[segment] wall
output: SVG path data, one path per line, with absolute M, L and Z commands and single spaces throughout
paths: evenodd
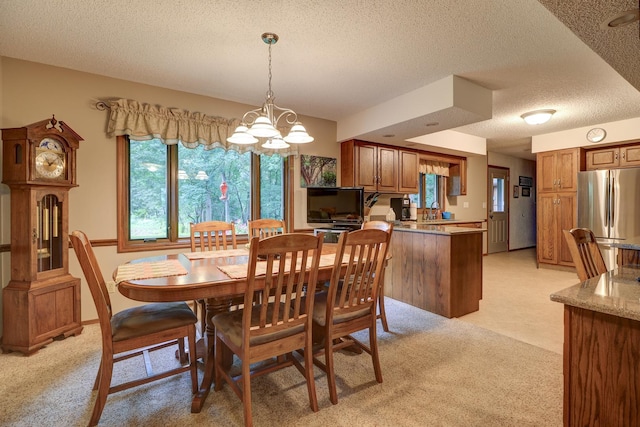
M 508 168 L 510 179 L 509 192 L 509 250 L 521 249 L 536 246 L 536 191 L 535 187 L 536 179 L 536 162 L 504 155 L 498 153 L 488 152 L 488 165 Z M 513 198 L 513 185 L 519 185 L 519 176 L 532 177 L 534 185 L 530 191 L 531 197 L 525 197 Z
M 0 57 L 0 128 L 21 127 L 54 116 L 66 123 L 84 138 L 77 153 L 77 179 L 79 186 L 70 190 L 69 230 L 82 229 L 92 239 L 116 239 L 116 149 L 115 138 L 106 137 L 107 112 L 95 109 L 96 101 L 109 98 L 131 98 L 141 102 L 179 108 L 215 116 L 240 117 L 248 110 L 257 107 L 162 88 L 4 57 Z M 300 153 L 339 158 L 339 146 L 336 142 L 336 122 L 306 117 L 300 117 L 316 141 L 300 146 Z M 158 254 L 152 252 L 118 254 L 114 247 L 97 247 L 95 251 L 105 276 L 110 276 L 118 265 L 131 259 Z M 75 256 L 71 250 L 70 261 L 70 273 L 82 279 L 82 320 L 98 318 L 92 300 Z M 8 245 L 10 240 L 9 188 L 0 183 L 0 244 Z M 304 224 L 304 192 L 296 179 L 294 186 L 295 225 Z M 2 287 L 6 286 L 10 279 L 10 255 L 4 252 L 0 259 Z M 114 309 L 118 311 L 135 303 L 116 293 L 111 295 Z M 296 176 L 300 175 L 299 158 L 294 159 Z

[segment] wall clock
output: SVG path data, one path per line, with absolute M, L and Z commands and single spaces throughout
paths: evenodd
M 601 128 L 593 128 L 588 131 L 586 136 L 587 140 L 593 143 L 595 143 L 603 141 L 607 135 L 605 129 Z
M 3 290 L 3 328 L 2 351 L 18 351 L 28 355 L 53 341 L 57 337 L 78 334 L 82 331 L 80 309 L 80 279 L 71 276 L 68 271 L 68 210 L 69 190 L 75 186 L 75 155 L 82 138 L 64 123 L 53 118 L 19 128 L 2 129 L 3 159 L 3 181 L 11 189 L 11 280 Z

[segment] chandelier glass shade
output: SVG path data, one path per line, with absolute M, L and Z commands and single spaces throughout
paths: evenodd
M 304 126 L 298 120 L 297 114 L 294 110 L 278 107 L 274 102 L 274 98 L 271 86 L 271 46 L 277 42 L 279 38 L 275 33 L 264 33 L 261 38 L 269 47 L 269 62 L 268 89 L 265 102 L 262 107 L 245 113 L 240 124 L 235 130 L 233 135 L 226 140 L 229 142 L 239 144 L 253 144 L 259 142 L 258 138 L 269 138 L 262 147 L 274 149 L 287 148 L 289 143 L 299 144 L 312 142 L 314 138 L 308 134 Z M 291 126 L 288 136 L 282 137 L 279 126 Z

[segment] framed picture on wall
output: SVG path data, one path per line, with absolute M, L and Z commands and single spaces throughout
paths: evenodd
M 530 187 L 523 187 L 522 190 L 522 196 L 525 197 L 530 197 Z
M 515 185 L 514 184 L 513 191 L 513 198 L 518 198 L 519 196 L 519 186 Z

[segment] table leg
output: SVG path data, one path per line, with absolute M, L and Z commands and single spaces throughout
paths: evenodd
M 212 319 L 216 314 L 229 311 L 231 304 L 231 299 L 208 298 L 206 305 L 206 332 L 203 337 L 206 344 L 206 353 L 203 359 L 205 365 L 204 372 L 204 376 L 198 392 L 194 395 L 192 403 L 191 412 L 196 413 L 200 412 L 208 395 L 215 376 L 215 330 Z M 232 361 L 232 354 L 226 352 L 224 356 L 225 365 L 231 366 Z

